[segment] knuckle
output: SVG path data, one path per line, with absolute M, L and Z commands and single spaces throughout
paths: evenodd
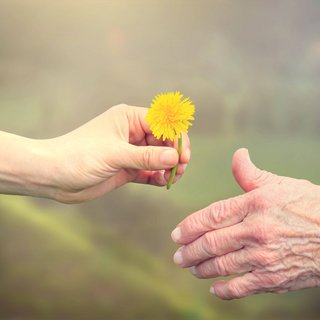
M 125 116 L 126 118 L 129 112 L 130 114 L 132 107 L 129 106 L 125 104 L 118 104 L 113 106 L 106 111 L 109 116 L 119 117 L 120 116 L 124 118 L 125 120 Z
M 210 257 L 215 255 L 216 253 L 217 244 L 216 243 L 216 238 L 214 234 L 214 232 L 208 232 L 203 236 L 202 243 L 202 249 L 206 255 Z
M 237 222 L 242 221 L 248 212 L 247 200 L 248 196 L 247 195 L 243 196 L 239 196 L 219 201 L 213 204 L 206 209 L 208 210 L 204 210 L 204 219 L 206 219 L 208 226 L 213 227 L 220 227 L 225 226 L 228 221 L 233 220 L 231 221 L 237 220 Z
M 213 225 L 218 225 L 222 223 L 223 221 L 224 213 L 226 212 L 227 206 L 227 201 L 225 200 L 221 200 L 208 207 L 207 218 L 208 220 L 209 218 L 208 224 L 212 226 Z
M 267 183 L 272 180 L 273 174 L 265 170 L 257 169 L 256 170 L 254 179 L 255 181 L 255 183 L 257 186 L 266 184 Z
M 255 236 L 256 241 L 260 244 L 266 244 L 268 240 L 268 235 L 266 231 L 266 229 L 264 225 L 255 225 L 253 228 L 253 232 Z
M 272 272 L 270 276 L 270 287 L 272 288 L 276 287 L 278 289 L 286 289 L 288 286 L 290 282 L 290 280 L 287 275 L 283 272 Z
M 154 157 L 154 153 L 153 149 L 149 148 L 146 148 L 143 154 L 143 163 L 144 161 L 143 166 L 144 164 L 147 168 L 151 168 L 152 161 Z
M 123 103 L 116 105 L 111 108 L 112 111 L 119 111 L 126 110 L 130 107 L 126 104 Z
M 189 266 L 194 265 L 198 260 L 200 250 L 201 250 L 198 244 L 196 243 L 191 243 L 191 244 L 183 246 L 181 252 L 183 259 L 183 264 L 188 267 Z
M 208 278 L 214 276 L 214 271 L 213 264 L 208 262 L 206 262 L 197 266 L 197 274 L 198 278 Z
M 279 232 L 279 223 L 282 218 L 283 221 L 283 217 L 278 217 L 277 211 L 269 207 L 273 205 L 272 204 L 261 201 L 259 203 L 259 208 L 256 207 L 248 218 L 242 222 L 244 228 L 250 240 L 261 245 L 265 245 L 269 243 L 274 240 Z M 265 207 L 268 206 L 268 208 Z
M 249 290 L 248 290 L 245 288 L 240 287 L 238 284 L 231 281 L 229 284 L 229 290 L 232 297 L 238 299 L 249 294 Z
M 265 250 L 260 250 L 254 254 L 254 258 L 255 262 L 258 267 L 263 268 L 273 262 L 275 259 L 271 253 Z
M 223 257 L 216 258 L 214 261 L 214 268 L 217 275 L 221 276 L 225 276 L 229 275 L 227 262 L 226 261 L 224 257 L 222 256 Z
M 225 210 L 229 210 L 231 212 L 241 212 L 243 209 L 242 200 L 241 202 L 239 197 L 233 197 L 235 198 L 231 198 L 227 201 L 224 201 Z
M 261 245 L 265 245 L 267 244 L 272 240 L 274 231 L 272 227 L 268 225 L 268 223 L 262 219 L 258 219 L 258 221 L 254 221 L 251 225 L 250 229 L 251 235 L 255 242 Z
M 254 281 L 257 287 L 266 292 L 273 291 L 281 287 L 284 282 L 284 281 L 281 275 L 276 273 L 264 273 L 260 274 L 256 274 L 255 281 Z

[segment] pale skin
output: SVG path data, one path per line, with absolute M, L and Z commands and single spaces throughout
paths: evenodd
M 166 186 L 172 168 L 179 163 L 175 182 L 182 176 L 190 159 L 190 144 L 188 135 L 183 134 L 183 149 L 180 159 L 176 150 L 176 142 L 158 140 L 154 138 L 145 119 L 147 108 L 119 105 L 111 108 L 99 116 L 73 131 L 55 138 L 40 140 L 27 138 L 0 131 L 0 193 L 32 196 L 49 198 L 64 203 L 78 203 L 98 198 L 112 190 L 130 182 L 140 183 L 158 186 Z
M 174 256 L 175 263 L 184 268 L 188 268 L 197 278 L 214 278 L 222 276 L 236 275 L 237 277 L 213 283 L 210 291 L 222 299 L 232 299 L 241 298 L 254 294 L 268 292 L 279 293 L 320 286 L 320 187 L 308 181 L 279 176 L 256 168 L 250 159 L 247 149 L 240 149 L 234 154 L 232 168 L 235 179 L 245 192 L 243 195 L 217 202 L 189 216 L 179 224 L 172 234 L 173 240 L 182 246 L 178 250 Z

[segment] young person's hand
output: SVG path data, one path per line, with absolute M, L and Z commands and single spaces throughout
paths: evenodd
M 64 203 L 76 203 L 97 198 L 108 192 L 129 182 L 145 183 L 160 186 L 165 186 L 169 178 L 170 170 L 178 163 L 179 159 L 175 143 L 168 141 L 163 142 L 154 138 L 145 119 L 147 108 L 119 105 L 111 108 L 99 116 L 73 131 L 57 138 L 45 140 L 35 140 L 0 132 L 0 146 L 2 150 L 0 156 L 0 193 L 19 194 L 51 198 Z M 175 181 L 183 174 L 190 158 L 190 145 L 188 135 L 183 135 L 183 149 Z

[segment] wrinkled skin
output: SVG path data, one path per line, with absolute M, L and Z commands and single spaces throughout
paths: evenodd
M 239 275 L 226 281 L 216 281 L 209 290 L 221 299 L 234 299 L 265 292 L 282 293 L 305 288 L 316 287 L 320 285 L 320 187 L 308 181 L 278 176 L 257 168 L 252 164 L 247 149 L 240 149 L 235 154 L 233 160 L 233 173 L 236 180 L 246 193 L 236 197 L 214 203 L 208 207 L 191 215 L 179 224 L 172 234 L 173 240 L 182 245 L 175 254 L 174 262 L 184 268 L 189 267 L 191 272 L 198 278 L 213 278 L 222 276 Z

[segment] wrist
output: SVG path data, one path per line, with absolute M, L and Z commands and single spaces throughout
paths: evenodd
M 50 154 L 52 151 L 48 146 L 47 140 L 39 140 L 31 139 L 7 133 L 0 132 L 1 149 L 0 162 L 0 193 L 7 194 L 12 194 L 33 196 L 49 198 L 55 198 L 56 189 L 55 184 L 55 170 L 54 162 Z

